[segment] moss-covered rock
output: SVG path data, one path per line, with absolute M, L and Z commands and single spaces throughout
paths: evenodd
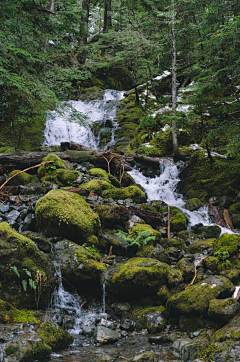
M 213 336 L 212 339 L 214 341 L 220 342 L 227 341 L 240 341 L 240 316 L 238 316 L 232 320 L 226 325 L 222 328 L 217 331 L 216 332 Z
M 210 225 L 212 226 L 203 226 L 201 229 L 201 238 L 209 239 L 214 238 L 218 238 L 220 236 L 221 232 L 221 228 L 219 226 L 215 225 Z
M 35 316 L 36 311 L 32 310 L 23 309 L 19 310 L 11 307 L 13 306 L 9 303 L 0 299 L 0 322 L 1 324 L 18 323 L 22 323 L 26 322 L 31 323 L 40 323 L 40 322 Z
M 64 239 L 55 244 L 55 257 L 61 269 L 63 278 L 64 278 L 63 282 L 66 288 L 71 288 L 71 286 L 75 287 L 81 293 L 85 292 L 89 292 L 93 290 L 100 287 L 100 280 L 102 273 L 106 270 L 104 264 L 100 263 L 100 258 L 98 253 L 90 251 L 66 239 Z
M 136 256 L 142 258 L 142 257 L 146 258 L 150 258 L 152 257 L 152 253 L 154 249 L 154 246 L 151 244 L 147 245 L 146 245 L 142 247 L 137 251 Z M 158 260 L 155 256 L 154 258 Z M 164 262 L 166 261 L 162 260 L 160 260 Z
M 192 279 L 194 275 L 195 271 L 194 265 L 190 262 L 189 262 L 187 258 L 183 258 L 179 261 L 178 262 L 176 266 L 180 270 L 183 278 L 186 283 L 190 282 Z
M 123 174 L 121 182 L 121 184 L 123 187 L 127 187 L 135 184 L 135 181 L 131 175 L 125 171 Z
M 47 167 L 51 168 L 53 166 L 57 169 L 65 169 L 67 168 L 65 162 L 62 160 L 56 155 L 52 153 L 51 153 L 42 159 L 42 162 L 50 161 L 54 161 L 52 163 L 46 164 L 50 166 L 46 166 Z M 38 178 L 41 179 L 43 177 L 44 177 L 45 172 L 45 165 L 41 165 L 38 169 L 37 174 L 38 174 Z M 52 169 L 52 173 L 54 170 L 55 169 Z
M 130 228 L 129 232 L 129 236 L 132 238 L 137 238 L 138 234 L 141 232 L 146 231 L 150 233 L 149 237 L 150 236 L 156 237 L 155 238 L 154 243 L 160 242 L 161 238 L 161 233 L 152 228 L 150 225 L 146 224 L 135 224 Z M 151 243 L 153 243 L 152 241 Z
M 31 175 L 25 172 L 18 175 L 11 179 L 8 183 L 9 186 L 14 186 L 23 185 L 25 186 L 37 181 L 37 180 L 36 176 Z M 18 173 L 22 171 L 20 170 L 14 170 L 8 175 L 8 179 L 9 178 Z
M 119 181 L 112 175 L 108 173 L 104 170 L 100 168 L 93 168 L 89 170 L 89 173 L 93 176 L 97 178 L 99 178 L 101 177 L 107 181 L 110 181 L 113 186 L 120 188 L 121 185 Z
M 238 312 L 240 307 L 238 302 L 232 298 L 229 298 L 225 299 L 215 299 L 211 300 L 209 305 L 208 312 L 208 316 L 211 318 L 221 322 L 226 323 L 230 321 Z
M 201 201 L 197 198 L 194 198 L 190 199 L 186 202 L 185 207 L 188 210 L 193 211 L 198 209 L 203 205 Z
M 97 233 L 100 226 L 100 221 L 98 215 L 94 213 L 85 200 L 78 194 L 61 190 L 53 190 L 36 202 L 36 215 L 37 227 L 43 229 L 50 236 L 62 236 L 74 241 L 79 244 L 86 242 L 88 237 Z
M 113 205 L 109 206 L 100 206 L 95 208 L 94 211 L 99 215 L 101 222 L 102 227 L 106 229 L 117 229 L 119 224 L 119 220 L 118 219 L 115 215 L 114 213 L 115 209 L 117 209 L 121 206 L 116 205 Z
M 233 214 L 240 214 L 240 201 L 239 201 L 236 203 L 232 204 L 229 208 L 229 212 Z
M 90 191 L 92 191 L 96 194 L 100 196 L 106 190 L 115 190 L 115 187 L 107 180 L 99 179 L 101 178 L 96 178 L 84 184 L 81 184 L 80 187 L 90 193 Z
M 156 307 L 134 308 L 131 312 L 132 315 L 134 319 L 139 321 L 142 327 L 142 328 L 147 329 L 149 333 L 158 333 L 163 331 L 165 327 L 166 322 L 162 316 L 161 313 L 165 310 L 164 306 L 160 306 Z
M 234 228 L 235 228 L 239 229 L 240 227 L 240 214 L 236 215 L 235 215 L 232 220 Z
M 35 232 L 30 231 L 26 231 L 21 234 L 23 235 L 35 242 L 35 243 L 39 249 L 40 250 L 46 253 L 50 253 L 51 251 L 51 243 L 43 234 Z
M 207 314 L 209 304 L 212 299 L 219 298 L 224 298 L 231 297 L 235 289 L 233 284 L 227 278 L 220 276 L 213 276 L 201 281 L 185 290 L 170 297 L 167 303 L 167 307 L 171 314 L 178 316 L 182 315 L 188 315 L 192 313 Z
M 213 253 L 224 251 L 229 253 L 229 255 L 233 255 L 233 254 L 237 253 L 240 248 L 240 235 L 236 234 L 228 234 L 226 233 L 222 235 L 221 236 L 214 244 L 212 249 Z
M 129 297 L 133 298 L 137 298 L 139 296 L 149 295 L 157 292 L 162 285 L 166 285 L 167 281 L 167 277 L 170 269 L 168 265 L 160 262 L 156 260 L 147 258 L 132 258 L 125 262 L 121 264 L 110 272 L 108 278 L 107 282 L 108 286 L 108 291 L 109 295 L 114 296 L 118 296 L 123 300 Z
M 187 229 L 187 222 L 185 216 L 175 207 L 170 207 L 170 217 L 171 227 L 171 231 L 175 232 L 179 232 Z M 164 207 L 160 209 L 161 214 L 162 213 L 167 213 L 168 211 L 167 207 Z
M 101 230 L 99 233 L 99 247 L 102 252 L 109 253 L 110 248 L 112 248 L 112 251 L 113 255 L 118 255 L 125 256 L 129 253 L 128 252 L 129 243 L 116 235 L 115 236 L 116 230 L 112 231 L 113 230 Z
M 194 242 L 189 246 L 188 251 L 189 253 L 193 254 L 197 253 L 201 253 L 206 250 L 212 247 L 213 245 L 216 241 L 216 239 L 209 239 L 205 240 L 198 240 Z
M 14 151 L 11 147 L 7 146 L 3 146 L 5 147 L 0 147 L 0 153 L 13 153 Z
M 122 189 L 112 189 L 104 191 L 102 195 L 105 198 L 112 198 L 115 200 L 124 200 L 129 198 L 133 200 L 134 202 L 138 203 L 142 203 L 146 202 L 146 196 L 145 194 L 139 187 L 135 186 L 129 186 L 129 187 Z
M 1 267 L 6 270 L 0 274 L 0 280 L 1 284 L 0 293 L 0 298 L 13 304 L 19 308 L 36 308 L 34 289 L 31 288 L 28 280 L 30 276 L 26 273 L 25 269 L 31 273 L 31 277 L 37 284 L 41 275 L 41 287 L 37 288 L 37 298 L 39 298 L 39 306 L 46 307 L 48 301 L 54 288 L 54 271 L 55 269 L 53 263 L 45 256 L 39 250 L 33 242 L 33 241 L 15 231 L 8 224 L 4 222 L 0 224 L 0 251 Z M 27 288 L 25 293 L 22 283 L 25 279 L 27 283 Z
M 77 171 L 67 170 L 63 169 L 60 169 L 56 170 L 56 176 L 58 181 L 64 186 L 72 185 L 72 184 L 80 175 L 81 174 Z M 47 178 L 46 179 L 47 181 Z

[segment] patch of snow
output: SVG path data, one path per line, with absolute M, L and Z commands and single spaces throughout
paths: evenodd
M 213 284 L 211 287 L 211 289 L 215 288 L 217 285 L 218 284 Z
M 154 80 L 160 80 L 166 77 L 172 73 L 170 72 L 166 70 L 166 71 L 163 72 L 162 75 L 155 77 Z
M 169 129 L 170 129 L 170 127 L 167 123 L 162 129 L 163 133 L 164 132 Z

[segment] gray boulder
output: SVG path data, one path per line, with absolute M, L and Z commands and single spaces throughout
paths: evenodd
M 93 337 L 95 343 L 108 344 L 114 343 L 120 338 L 120 334 L 117 332 L 103 326 L 97 326 L 94 332 Z

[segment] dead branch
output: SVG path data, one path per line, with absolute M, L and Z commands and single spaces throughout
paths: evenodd
M 224 219 L 228 228 L 232 230 L 231 231 L 235 232 L 232 222 L 228 209 L 224 209 L 223 214 Z
M 167 205 L 168 209 L 168 239 L 170 239 L 170 207 L 171 206 Z
M 55 162 L 53 161 L 47 161 L 42 163 L 41 163 L 37 165 L 29 167 L 30 168 L 24 169 L 24 170 L 17 173 L 12 176 L 1 185 L 0 188 L 1 189 L 13 178 L 18 175 L 23 173 L 29 170 L 34 168 L 39 167 L 42 165 L 46 165 L 44 164 Z
M 199 263 L 206 259 L 209 255 L 206 256 L 197 262 L 195 266 L 195 274 L 193 279 L 191 283 L 185 287 L 185 290 L 191 286 L 191 284 L 192 286 L 197 276 L 197 267 Z

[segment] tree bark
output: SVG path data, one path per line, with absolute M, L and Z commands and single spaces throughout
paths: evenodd
M 175 5 L 174 0 L 172 0 L 172 109 L 173 113 L 172 126 L 173 148 L 174 153 L 178 153 L 178 143 L 177 134 L 176 117 L 175 119 L 176 113 L 176 106 L 177 94 L 176 73 L 176 49 L 175 28 Z
M 83 64 L 86 62 L 86 50 L 87 40 L 88 30 L 89 14 L 90 0 L 83 0 L 82 6 L 83 12 L 84 13 L 81 18 L 80 33 L 81 38 L 82 40 L 82 44 L 84 49 L 79 53 L 79 61 L 82 65 Z
M 111 0 L 105 0 L 104 11 L 104 20 L 103 33 L 107 33 L 109 28 L 110 27 L 112 26 L 111 11 Z M 101 51 L 101 55 L 104 56 L 105 54 L 105 41 L 103 41 L 103 49 Z

